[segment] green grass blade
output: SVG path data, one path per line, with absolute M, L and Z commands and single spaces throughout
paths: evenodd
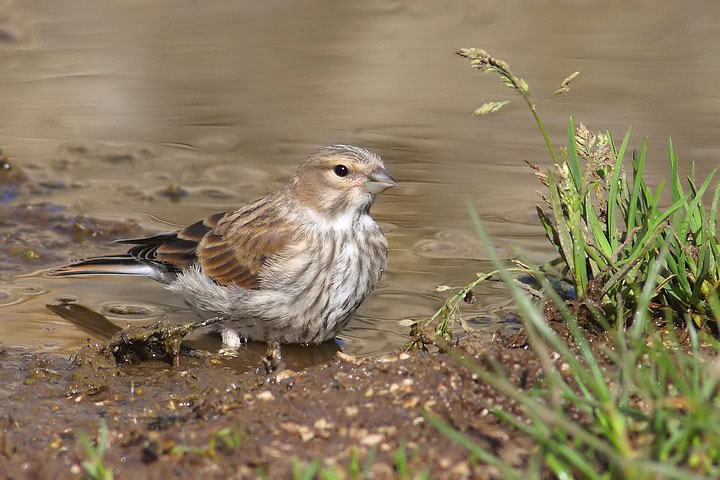
M 665 183 L 665 181 L 663 178 L 658 185 L 654 194 L 653 194 L 651 203 L 650 203 L 648 219 L 649 221 L 653 221 L 657 217 L 658 207 L 660 200 L 661 195 L 663 191 Z
M 620 149 L 616 154 L 616 161 L 613 168 L 613 172 L 607 206 L 608 213 L 607 222 L 607 229 L 609 241 L 612 251 L 616 251 L 619 245 L 617 237 L 616 209 L 619 205 L 618 198 L 618 189 L 622 167 L 623 159 L 631 133 L 631 129 L 629 128 L 624 138 Z
M 647 148 L 647 139 L 644 139 L 640 155 L 638 160 L 633 167 L 633 188 L 628 211 L 627 222 L 627 230 L 628 232 L 634 229 L 636 222 L 636 214 L 638 210 L 639 195 L 641 188 L 642 178 Z
M 570 232 L 568 228 L 566 219 L 563 215 L 563 209 L 560 197 L 559 188 L 552 172 L 548 172 L 548 181 L 550 192 L 550 200 L 555 220 L 555 227 L 560 245 L 560 249 L 559 253 L 564 257 L 566 263 L 573 272 L 575 272 L 573 243 Z
M 647 278 L 643 286 L 642 293 L 638 301 L 633 323 L 630 334 L 630 338 L 636 341 L 645 331 L 645 327 L 648 322 L 649 305 L 662 267 L 664 258 L 667 256 L 669 249 L 669 242 L 665 240 L 658 255 L 653 261 L 650 266 Z
M 536 206 L 536 210 L 541 223 L 545 230 L 549 240 L 558 250 L 561 253 L 560 241 L 556 230 L 541 208 L 540 206 Z
M 700 203 L 705 192 L 709 186 L 717 170 L 712 170 L 699 190 L 695 191 L 692 180 L 688 179 L 693 193 L 692 201 L 686 207 L 686 214 L 684 219 L 681 224 L 680 230 L 677 232 L 682 242 L 691 227 L 694 233 L 695 232 L 700 230 L 701 224 L 700 215 L 698 211 L 699 208 L 703 208 Z
M 621 267 L 604 284 L 602 288 L 603 295 L 607 294 L 636 266 L 641 262 L 647 261 L 646 257 L 648 253 L 656 248 L 655 241 L 660 235 L 661 229 L 659 225 L 655 230 L 649 232 L 639 244 L 642 247 L 633 251 L 626 259 L 621 262 L 616 263 L 615 267 Z
M 475 443 L 466 436 L 452 427 L 441 419 L 421 410 L 420 414 L 434 427 L 450 439 L 462 446 L 484 463 L 497 467 L 504 478 L 509 479 L 522 480 L 522 474 L 492 454 Z
M 602 225 L 596 215 L 589 195 L 586 198 L 586 205 L 585 209 L 588 222 L 588 226 L 591 232 L 593 239 L 606 260 L 609 260 L 612 254 L 612 249 L 605 233 L 603 230 Z M 604 268 L 603 264 L 600 268 Z
M 679 176 L 678 169 L 678 160 L 674 152 L 672 143 L 672 139 L 669 139 L 669 143 L 668 148 L 671 167 L 671 189 L 672 199 L 674 203 L 679 199 L 684 196 Z
M 702 295 L 702 290 L 704 286 L 707 288 L 706 281 L 711 280 L 710 275 L 710 250 L 708 245 L 704 244 L 700 249 L 699 254 L 699 271 L 696 276 L 695 283 L 692 291 L 692 295 L 689 301 L 690 305 L 697 305 Z
M 572 466 L 583 474 L 582 478 L 601 480 L 602 476 L 594 470 L 593 466 L 590 464 L 571 447 L 565 445 L 557 439 L 551 437 L 552 433 L 543 420 L 538 417 L 532 426 L 527 425 L 519 421 L 512 416 L 501 410 L 496 410 L 493 413 L 505 422 L 511 425 L 520 431 L 534 438 L 546 451 L 546 460 L 555 473 L 565 470 L 564 466 Z
M 720 181 L 718 181 L 713 196 L 710 208 L 710 214 L 709 233 L 715 237 L 717 233 L 717 214 L 718 204 L 720 200 Z
M 571 234 L 573 238 L 573 253 L 574 259 L 573 263 L 575 267 L 576 291 L 578 298 L 584 296 L 588 282 L 586 258 L 586 250 L 581 228 L 579 224 L 579 218 L 577 222 L 572 222 L 573 228 Z
M 644 243 L 651 232 L 660 227 L 662 223 L 666 220 L 681 207 L 683 206 L 686 201 L 689 197 L 689 194 L 681 198 L 665 210 L 662 214 L 655 218 L 649 226 L 648 231 L 640 240 L 640 244 Z

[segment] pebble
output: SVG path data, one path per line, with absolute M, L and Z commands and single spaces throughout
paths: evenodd
M 257 400 L 264 401 L 271 401 L 275 400 L 275 398 L 271 391 L 265 391 L 258 393 L 256 396 Z
M 385 437 L 381 434 L 377 433 L 375 434 L 371 434 L 366 436 L 360 440 L 360 444 L 363 446 L 371 447 L 376 445 L 380 443 Z
M 275 379 L 276 382 L 281 382 L 286 379 L 294 377 L 298 373 L 296 372 L 288 369 L 284 369 L 277 373 Z
M 343 353 L 338 351 L 336 355 L 339 359 L 346 362 L 355 364 L 359 362 L 358 361 L 357 357 Z

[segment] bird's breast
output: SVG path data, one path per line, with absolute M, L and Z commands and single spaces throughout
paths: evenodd
M 347 323 L 354 312 L 375 287 L 386 264 L 387 252 L 387 241 L 378 226 L 374 224 L 366 228 L 302 232 L 299 240 L 293 243 L 281 253 L 269 258 L 261 276 L 259 288 L 247 290 L 236 287 L 216 287 L 227 300 L 228 307 L 222 312 L 233 319 L 232 327 L 241 337 L 256 339 L 272 339 L 293 343 L 318 343 L 334 337 Z M 210 306 L 209 297 L 203 306 Z
M 274 260 L 267 270 L 268 274 L 263 280 L 263 290 L 267 293 L 266 312 L 279 318 L 285 318 L 289 325 L 302 326 L 308 336 L 318 335 L 331 336 L 345 324 L 349 317 L 373 289 L 379 280 L 386 263 L 387 253 L 387 241 L 377 225 L 372 228 L 329 230 L 308 235 L 303 241 L 286 251 L 284 255 Z M 315 336 L 309 341 L 316 341 Z

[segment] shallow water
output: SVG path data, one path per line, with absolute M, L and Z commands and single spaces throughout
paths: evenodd
M 452 53 L 459 47 L 478 46 L 503 59 L 530 83 L 545 123 L 557 146 L 562 144 L 569 114 L 596 130 L 611 128 L 617 138 L 632 123 L 634 144 L 649 136 L 649 178 L 656 181 L 667 175 L 665 144 L 670 134 L 687 171 L 693 159 L 701 176 L 717 165 L 720 63 L 719 6 L 711 1 L 691 10 L 681 3 L 608 3 L 579 7 L 573 2 L 368 2 L 296 1 L 291 2 L 155 1 L 106 2 L 42 0 L 31 4 L 8 2 L 0 10 L 0 146 L 39 188 L 21 191 L 4 209 L 24 203 L 51 202 L 68 215 L 117 221 L 135 220 L 147 231 L 170 230 L 213 213 L 244 204 L 276 188 L 308 153 L 328 143 L 362 144 L 378 152 L 401 185 L 381 197 L 372 209 L 391 242 L 387 275 L 342 336 L 345 351 L 361 355 L 388 350 L 405 343 L 407 331 L 397 321 L 431 315 L 444 301 L 437 285 L 462 285 L 489 266 L 482 248 L 475 239 L 464 201 L 472 199 L 502 254 L 509 259 L 517 246 L 539 261 L 551 255 L 533 211 L 540 186 L 523 160 L 548 164 L 544 144 L 525 106 L 493 77 L 476 72 Z M 0 287 L 0 343 L 36 350 L 69 353 L 85 342 L 88 335 L 48 310 L 45 305 L 68 297 L 122 325 L 168 315 L 174 322 L 192 319 L 181 300 L 148 279 L 49 279 L 41 274 L 53 262 L 37 262 L 28 254 L 20 271 L 7 269 Z M 71 244 L 48 240 L 47 232 L 36 225 L 23 233 L 23 246 L 53 250 L 43 258 L 63 259 L 113 251 L 106 240 Z M 477 291 L 477 304 L 466 307 L 468 317 L 482 314 L 491 329 L 509 303 L 502 287 L 494 284 Z M 471 112 L 487 100 L 513 100 L 503 111 L 489 117 L 471 118 Z M 567 94 L 546 101 L 564 77 L 576 70 L 582 71 Z

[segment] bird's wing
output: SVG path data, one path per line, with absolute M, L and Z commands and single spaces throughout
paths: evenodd
M 191 266 L 197 260 L 196 253 L 197 247 L 204 235 L 211 231 L 228 212 L 223 212 L 208 217 L 176 232 L 158 234 L 150 237 L 136 238 L 118 240 L 114 243 L 129 244 L 134 245 L 127 253 L 137 259 L 151 262 L 160 263 L 172 271 L 180 271 Z
M 128 252 L 133 258 L 160 264 L 172 271 L 179 272 L 197 263 L 205 274 L 218 283 L 224 285 L 235 285 L 249 289 L 257 288 L 260 274 L 269 257 L 281 252 L 288 244 L 292 235 L 292 229 L 269 211 L 269 206 L 260 201 L 237 212 L 224 212 L 206 218 L 174 233 L 166 233 L 144 238 L 123 240 L 119 242 L 134 245 Z
M 208 217 L 202 220 L 190 225 L 175 233 L 173 238 L 164 241 L 158 245 L 156 250 L 153 254 L 155 260 L 170 265 L 179 270 L 187 268 L 193 265 L 198 259 L 197 251 L 199 245 L 205 236 L 217 228 L 222 220 L 227 214 L 227 212 L 223 212 Z
M 227 285 L 233 284 L 249 289 L 258 288 L 260 276 L 269 259 L 283 251 L 289 244 L 293 235 L 292 229 L 277 216 L 268 214 L 260 209 L 249 214 L 236 217 L 232 214 L 225 217 L 218 226 L 204 235 L 196 250 L 197 259 L 204 273 L 220 284 Z

